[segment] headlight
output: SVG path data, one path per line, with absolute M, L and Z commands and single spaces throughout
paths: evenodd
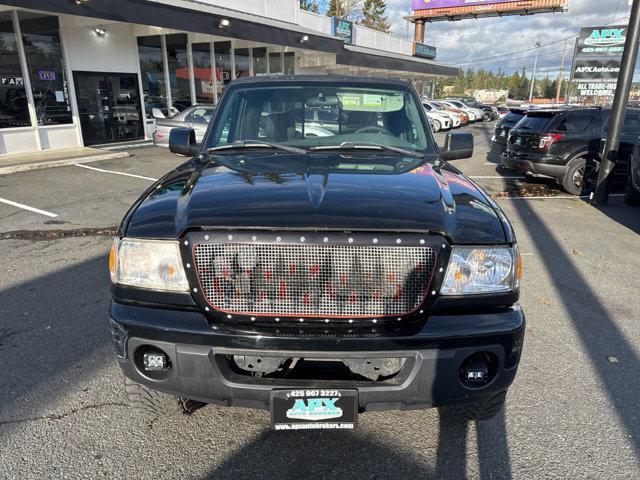
M 522 262 L 517 246 L 511 247 L 478 248 L 468 247 L 453 247 L 451 256 L 443 284 L 440 291 L 442 295 L 474 294 L 508 292 L 516 290 L 519 286 L 522 273 Z
M 173 241 L 124 239 L 120 240 L 116 238 L 110 252 L 109 265 L 111 279 L 113 283 L 147 289 L 165 291 L 188 291 L 189 287 L 181 260 L 178 242 Z

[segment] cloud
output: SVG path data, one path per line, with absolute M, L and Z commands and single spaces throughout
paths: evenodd
M 582 26 L 600 25 L 629 14 L 628 0 L 569 0 L 569 9 L 567 13 L 543 14 L 528 16 L 515 16 L 499 18 L 472 19 L 454 22 L 439 22 L 426 25 L 425 42 L 438 47 L 438 60 L 444 63 L 458 66 L 490 69 L 494 71 L 501 68 L 509 73 L 524 66 L 530 71 L 533 67 L 535 53 L 532 49 L 536 41 L 540 41 L 544 46 L 538 50 L 539 57 L 538 70 L 553 75 L 558 73 L 563 45 L 562 39 L 576 35 Z M 402 36 L 407 36 L 406 22 L 403 18 L 411 13 L 411 0 L 387 0 L 387 12 L 393 33 Z M 568 40 L 568 62 L 573 51 L 573 39 Z M 413 24 L 408 31 L 410 39 L 413 35 Z M 626 23 L 626 19 L 615 23 Z M 557 41 L 561 41 L 552 45 L 546 45 Z M 528 50 L 521 53 L 512 53 Z

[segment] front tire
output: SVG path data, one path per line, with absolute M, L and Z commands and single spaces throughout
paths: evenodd
M 580 158 L 571 162 L 562 180 L 562 185 L 565 191 L 573 195 L 586 195 L 594 191 L 597 179 L 597 169 L 594 161 L 586 158 Z
M 430 122 L 432 122 L 432 129 L 433 133 L 437 133 L 441 131 L 442 130 L 442 126 L 439 120 L 435 119 L 434 119 Z
M 471 421 L 482 421 L 489 420 L 497 416 L 502 410 L 505 404 L 507 389 L 490 397 L 469 403 L 452 405 L 441 407 L 442 414 L 449 420 L 454 422 Z
M 142 417 L 151 422 L 163 417 L 175 416 L 185 414 L 190 414 L 205 404 L 200 402 L 159 392 L 143 385 L 126 378 L 125 381 L 125 390 L 130 406 L 134 408 Z
M 489 112 L 485 112 L 482 118 L 484 122 L 487 122 L 492 120 L 492 116 Z

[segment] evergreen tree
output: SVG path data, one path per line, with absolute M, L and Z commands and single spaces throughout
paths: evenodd
M 389 32 L 390 28 L 390 25 L 385 14 L 386 10 L 386 0 L 365 0 L 363 5 L 362 12 L 363 18 L 359 23 L 367 27 L 384 32 Z
M 358 16 L 360 12 L 359 5 L 359 0 L 330 0 L 326 13 L 327 16 L 332 17 L 334 16 L 339 18 L 352 20 Z
M 300 0 L 300 8 L 303 10 L 309 11 L 314 13 L 318 13 L 319 11 L 319 5 L 318 0 Z

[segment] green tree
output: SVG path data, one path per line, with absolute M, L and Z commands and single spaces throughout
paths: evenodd
M 344 19 L 352 20 L 357 18 L 361 13 L 359 6 L 359 0 L 330 0 L 328 7 L 326 11 L 326 15 L 330 17 L 338 17 Z
M 521 98 L 520 93 L 521 95 L 521 79 L 519 74 L 516 70 L 508 80 L 507 84 L 507 88 L 509 92 L 509 97 L 515 99 Z
M 385 32 L 389 32 L 390 28 L 390 25 L 385 14 L 386 10 L 386 0 L 365 0 L 362 9 L 362 18 L 360 23 L 366 27 Z
M 309 11 L 314 13 L 318 13 L 319 12 L 319 8 L 320 6 L 318 0 L 300 0 L 300 8 L 303 10 Z

